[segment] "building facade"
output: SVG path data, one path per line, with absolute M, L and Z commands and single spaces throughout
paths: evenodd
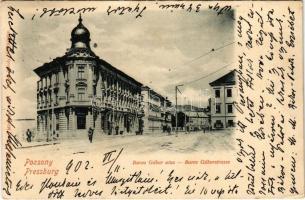
M 212 82 L 208 84 L 210 84 L 212 92 L 212 96 L 210 100 L 209 99 L 210 109 L 211 125 L 213 129 L 221 129 L 226 128 L 235 127 L 235 125 L 236 115 L 233 103 L 236 96 L 237 96 L 236 92 L 237 92 L 236 84 L 235 75 L 236 72 L 233 70 L 223 76 Z
M 159 94 L 150 88 L 146 86 L 143 86 L 142 88 L 143 104 L 144 110 L 143 129 L 144 133 L 164 132 L 172 129 L 171 122 L 171 112 L 172 106 L 170 101 L 165 97 Z
M 37 83 L 37 129 L 43 138 L 51 139 L 55 137 L 61 138 L 81 135 L 86 136 L 87 131 L 90 127 L 94 128 L 96 133 L 107 134 L 122 134 L 132 132 L 139 132 L 143 115 L 143 111 L 141 107 L 142 98 L 141 93 L 142 84 L 98 57 L 90 48 L 90 32 L 83 24 L 80 16 L 78 25 L 71 31 L 71 48 L 67 50 L 64 56 L 58 57 L 48 63 L 47 62 L 33 71 L 41 78 Z

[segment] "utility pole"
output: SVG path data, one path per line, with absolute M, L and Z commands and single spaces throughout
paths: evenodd
M 186 101 L 186 97 L 184 97 L 184 110 L 185 114 L 184 112 L 185 116 L 184 123 L 185 134 L 187 132 L 186 125 L 187 124 L 186 119 L 186 108 L 187 104 L 185 103 Z
M 177 111 L 178 107 L 177 102 L 177 92 L 178 90 L 180 94 L 181 93 L 179 89 L 180 86 L 183 86 L 183 84 L 179 84 L 181 85 L 176 85 L 175 88 L 175 95 L 176 107 L 175 112 L 176 118 L 175 122 L 177 123 L 175 123 L 176 125 L 175 129 L 176 133 L 176 137 L 178 133 L 178 120 Z

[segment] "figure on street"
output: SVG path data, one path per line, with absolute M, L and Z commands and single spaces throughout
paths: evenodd
M 119 133 L 119 126 L 117 125 L 116 124 L 115 129 L 116 135 L 120 134 Z
M 31 142 L 32 137 L 32 133 L 28 128 L 26 132 L 27 140 L 29 142 Z
M 90 127 L 88 131 L 88 135 L 90 143 L 92 143 L 94 131 L 95 130 Z

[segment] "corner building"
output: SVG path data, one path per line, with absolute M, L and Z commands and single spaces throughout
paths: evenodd
M 141 107 L 141 90 L 142 84 L 98 57 L 90 48 L 90 33 L 87 28 L 83 25 L 81 15 L 78 24 L 71 32 L 71 48 L 67 50 L 64 56 L 58 57 L 51 61 L 35 69 L 34 72 L 41 78 L 37 83 L 37 129 L 42 139 L 51 139 L 55 137 L 63 138 L 68 137 L 86 136 L 89 127 L 95 128 L 95 134 L 117 134 L 134 133 L 139 132 L 144 110 Z

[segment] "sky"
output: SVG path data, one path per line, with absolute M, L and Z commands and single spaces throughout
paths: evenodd
M 208 10 L 203 10 L 198 13 L 187 14 L 183 11 L 173 13 L 156 11 L 147 11 L 143 17 L 136 19 L 132 16 L 109 16 L 105 13 L 89 13 L 83 14 L 83 24 L 89 29 L 91 36 L 91 48 L 98 56 L 143 84 L 148 86 L 157 92 L 168 97 L 174 103 L 175 85 L 185 83 L 197 79 L 217 70 L 224 66 L 233 62 L 234 50 L 234 45 L 230 45 L 192 62 L 196 58 L 221 46 L 234 42 L 234 22 L 228 14 L 218 16 L 215 12 Z M 19 26 L 18 47 L 19 63 L 17 73 L 17 96 L 19 104 L 24 105 L 17 111 L 17 118 L 36 118 L 36 83 L 39 78 L 32 70 L 51 60 L 64 54 L 71 44 L 70 39 L 72 30 L 78 23 L 78 15 L 69 15 L 50 18 L 38 18 L 34 20 L 27 20 Z M 202 90 L 209 89 L 209 83 L 227 73 L 234 67 L 230 66 L 206 78 L 191 84 L 186 85 L 180 88 L 181 92 L 178 96 L 178 104 L 185 102 L 197 105 L 206 106 L 208 97 Z

